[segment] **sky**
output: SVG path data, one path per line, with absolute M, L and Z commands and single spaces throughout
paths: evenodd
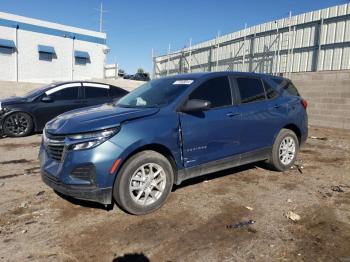
M 107 35 L 107 44 L 111 50 L 107 58 L 107 63 L 117 62 L 122 69 L 131 74 L 136 72 L 137 68 L 142 68 L 149 72 L 152 72 L 152 48 L 156 54 L 165 54 L 170 43 L 171 50 L 176 50 L 188 45 L 190 37 L 194 44 L 214 38 L 220 31 L 221 35 L 237 31 L 243 28 L 246 22 L 248 27 L 288 16 L 289 10 L 294 15 L 342 4 L 349 3 L 350 0 L 249 0 L 242 1 L 234 0 L 150 0 L 146 1 L 138 0 L 102 0 L 104 10 L 103 17 L 103 30 Z M 0 0 L 0 11 L 92 30 L 99 31 L 99 11 L 101 0 Z

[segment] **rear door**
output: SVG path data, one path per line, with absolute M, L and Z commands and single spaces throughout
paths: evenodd
M 38 128 L 38 129 L 42 129 L 47 122 L 62 113 L 75 109 L 79 108 L 84 106 L 81 99 L 82 95 L 82 89 L 80 81 L 79 83 L 69 83 L 57 86 L 45 92 L 45 94 L 40 98 L 47 97 L 51 98 L 50 102 L 40 100 L 36 109 L 35 108 L 35 112 Z
M 258 77 L 239 76 L 235 76 L 236 90 L 239 101 L 238 111 L 242 114 L 242 126 L 241 140 L 243 152 L 247 152 L 271 146 L 273 143 L 274 137 L 280 126 L 283 121 L 281 121 L 281 117 L 285 117 L 284 114 L 286 108 L 278 92 L 274 89 L 265 81 Z
M 87 83 L 83 82 L 84 92 L 84 104 L 87 106 L 91 106 L 112 102 L 113 100 L 109 95 L 110 86 L 106 84 L 92 83 Z
M 184 165 L 187 167 L 195 166 L 230 156 L 238 153 L 240 145 L 239 140 L 239 124 L 240 114 L 235 112 L 236 108 L 233 105 L 232 93 L 228 76 L 223 76 L 210 79 L 200 85 L 189 95 L 188 99 L 197 99 L 210 101 L 212 105 L 210 109 L 206 111 L 189 113 L 181 112 L 180 119 L 182 132 Z

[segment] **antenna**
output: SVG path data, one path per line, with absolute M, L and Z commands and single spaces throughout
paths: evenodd
M 99 31 L 102 32 L 103 30 L 103 13 L 107 12 L 105 11 L 107 10 L 103 10 L 103 3 L 101 0 L 100 7 L 100 11 L 99 9 L 100 14 L 99 23 Z

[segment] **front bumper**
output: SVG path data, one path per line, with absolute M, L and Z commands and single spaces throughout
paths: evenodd
M 61 181 L 56 178 L 43 170 L 41 170 L 41 174 L 43 182 L 50 187 L 56 191 L 64 195 L 70 196 L 78 199 L 96 202 L 107 205 L 112 203 L 112 187 L 106 188 L 91 188 L 85 186 L 73 185 L 69 185 L 65 184 Z
M 96 202 L 107 205 L 112 203 L 112 190 L 116 174 L 110 172 L 112 166 L 121 153 L 122 149 L 108 141 L 94 148 L 86 150 L 69 151 L 65 152 L 62 161 L 54 160 L 47 150 L 43 143 L 40 148 L 39 157 L 41 169 L 42 179 L 45 184 L 62 194 L 70 196 L 74 198 Z

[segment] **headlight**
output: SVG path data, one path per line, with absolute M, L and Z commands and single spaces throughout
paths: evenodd
M 119 132 L 120 128 L 120 126 L 118 126 L 118 127 L 106 129 L 99 131 L 87 133 L 77 134 L 68 136 L 72 143 L 67 149 L 74 150 L 89 149 L 97 146 L 104 142 Z

